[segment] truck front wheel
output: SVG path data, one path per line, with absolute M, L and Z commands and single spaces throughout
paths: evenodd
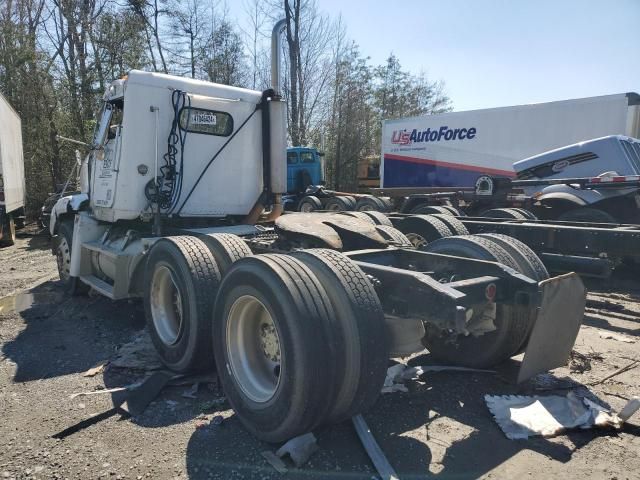
M 164 238 L 156 242 L 151 249 L 146 267 L 144 301 L 146 319 L 151 338 L 163 363 L 172 370 L 182 373 L 197 370 L 207 370 L 213 366 L 213 358 L 210 345 L 211 331 L 211 313 L 220 279 L 220 273 L 214 258 L 204 242 L 194 237 L 184 236 Z
M 70 268 L 73 234 L 73 219 L 65 219 L 59 224 L 58 231 L 58 240 L 55 249 L 56 260 L 60 279 L 65 286 L 67 291 L 73 295 L 80 295 L 88 293 L 90 288 L 77 278 L 70 275 Z

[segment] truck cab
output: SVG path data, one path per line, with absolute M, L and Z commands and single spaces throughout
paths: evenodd
M 292 147 L 287 149 L 287 193 L 295 194 L 304 192 L 309 185 L 321 185 L 324 180 L 323 167 L 321 157 L 323 154 L 314 148 L 308 147 Z
M 613 135 L 582 142 L 552 150 L 519 161 L 513 164 L 518 180 L 528 180 L 532 179 L 549 180 L 562 178 L 591 177 L 603 174 L 607 172 L 614 172 L 619 175 L 640 175 L 640 140 L 620 135 Z
M 514 163 L 514 167 L 518 180 L 532 181 L 530 185 L 525 185 L 521 187 L 526 195 L 533 197 L 542 205 L 541 218 L 569 221 L 589 221 L 605 223 L 637 223 L 640 218 L 640 193 L 638 187 L 619 184 L 620 188 L 611 186 L 619 182 L 621 178 L 640 175 L 640 140 L 620 135 L 613 135 L 575 144 L 542 153 Z M 581 188 L 577 183 L 573 184 L 562 179 L 594 178 L 599 177 L 607 184 L 607 188 Z

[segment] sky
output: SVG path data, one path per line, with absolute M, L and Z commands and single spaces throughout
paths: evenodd
M 340 14 L 347 27 L 347 35 L 359 45 L 363 55 L 371 57 L 372 65 L 382 64 L 391 51 L 397 56 L 404 68 L 414 73 L 425 72 L 430 79 L 443 81 L 455 111 L 533 103 L 633 91 L 640 92 L 640 0 L 401 0 L 317 0 L 319 9 L 333 16 Z

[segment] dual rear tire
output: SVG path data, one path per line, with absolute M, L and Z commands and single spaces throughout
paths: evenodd
M 509 305 L 501 304 L 495 306 L 495 315 L 493 319 L 494 330 L 476 336 L 472 334 L 455 336 L 428 324 L 423 343 L 433 356 L 439 360 L 452 364 L 480 368 L 489 367 L 505 360 L 523 351 L 537 317 L 537 308 L 533 306 Z M 538 281 L 548 278 L 548 273 L 540 260 L 530 248 L 521 242 L 505 235 L 486 234 L 450 237 L 437 240 L 427 246 L 426 251 L 436 253 L 496 262 L 503 264 L 532 279 Z
M 227 398 L 241 421 L 256 437 L 269 442 L 283 441 L 311 430 L 322 424 L 339 422 L 367 409 L 374 403 L 385 379 L 389 347 L 382 308 L 371 282 L 352 261 L 338 252 L 322 249 L 308 250 L 291 255 L 274 254 L 253 256 L 238 236 L 217 236 L 205 242 L 193 237 L 167 237 L 155 243 L 149 255 L 146 272 L 145 311 L 152 340 L 164 363 L 173 370 L 180 372 L 210 369 L 215 364 Z
M 219 290 L 213 320 L 213 347 L 221 383 L 232 407 L 246 428 L 259 438 L 271 442 L 282 441 L 307 432 L 320 425 L 344 420 L 369 408 L 376 399 L 384 381 L 388 354 L 384 315 L 375 291 L 363 272 L 345 256 L 331 250 L 317 249 L 290 255 L 259 255 L 238 261 L 226 275 Z

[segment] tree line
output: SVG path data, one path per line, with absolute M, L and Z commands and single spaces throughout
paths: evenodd
M 35 215 L 47 196 L 65 182 L 73 167 L 77 145 L 62 141 L 59 135 L 89 142 L 93 134 L 99 102 L 108 84 L 135 69 L 167 73 L 258 90 L 268 88 L 270 81 L 270 32 L 277 18 L 286 18 L 281 86 L 288 102 L 288 131 L 290 144 L 294 146 L 315 146 L 324 150 L 328 185 L 336 189 L 351 190 L 357 188 L 357 164 L 363 157 L 379 155 L 381 119 L 447 111 L 451 107 L 441 82 L 432 81 L 424 74 L 414 75 L 403 69 L 397 57 L 391 53 L 384 64 L 375 66 L 349 36 L 342 18 L 322 12 L 316 0 L 243 0 L 242 15 L 232 18 L 223 0 L 0 0 L 0 90 L 20 115 L 22 120 L 28 212 Z

